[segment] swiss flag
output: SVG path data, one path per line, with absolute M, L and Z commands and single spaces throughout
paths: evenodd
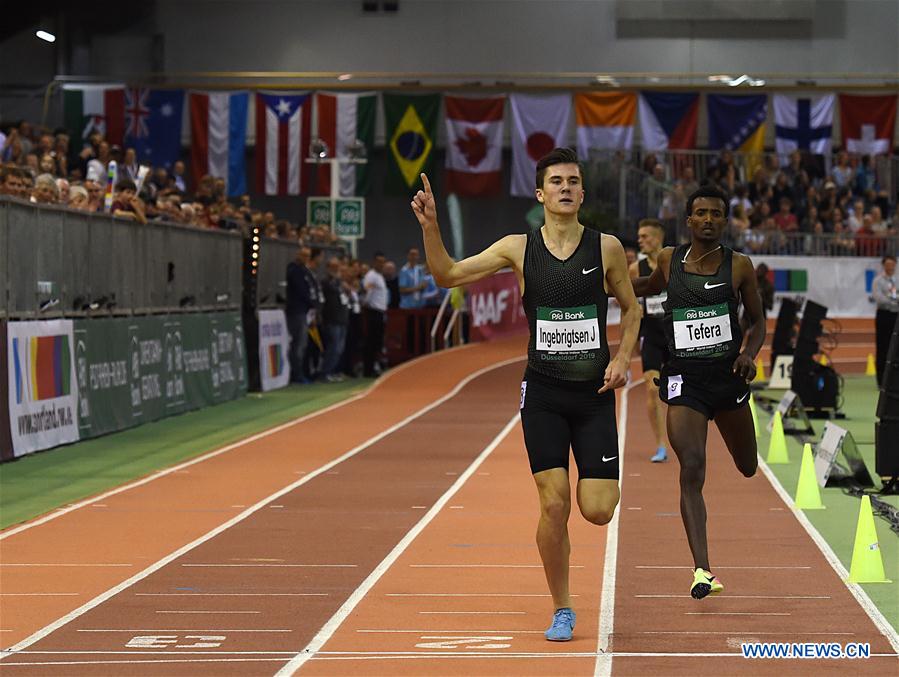
M 889 153 L 893 144 L 893 135 L 895 126 L 897 107 L 897 97 L 893 95 L 869 96 L 846 95 L 840 94 L 841 125 L 844 148 L 851 153 L 872 155 Z
M 490 98 L 468 98 L 444 96 L 446 118 L 447 140 L 446 167 L 448 191 L 463 196 L 486 196 L 499 194 L 501 189 L 501 155 L 503 128 L 504 97 Z

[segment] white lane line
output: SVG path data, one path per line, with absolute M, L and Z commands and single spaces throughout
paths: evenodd
M 62 661 L 6 662 L 0 663 L 3 666 L 53 666 L 96 665 L 123 665 L 146 664 L 171 664 L 194 663 L 230 663 L 253 662 L 282 662 L 283 658 L 272 657 L 270 658 L 237 658 L 171 659 L 126 660 L 86 661 Z
M 316 654 L 384 574 L 396 561 L 414 540 L 440 512 L 484 461 L 507 436 L 520 420 L 517 412 L 453 484 L 406 534 L 403 538 L 361 584 L 323 627 L 319 631 L 306 647 L 278 671 L 276 677 L 293 674 L 312 656 Z
M 463 633 L 488 633 L 511 634 L 543 634 L 544 630 L 510 630 L 488 629 L 463 629 L 459 630 L 445 629 L 436 630 L 432 628 L 430 629 L 357 629 L 356 632 L 361 633 L 372 633 L 401 634 L 408 633 L 415 634 L 452 633 L 456 634 Z
M 391 597 L 550 597 L 550 594 L 524 593 L 388 593 L 384 596 Z M 570 597 L 579 597 L 579 594 L 571 594 Z
M 213 614 L 217 615 L 228 614 L 261 614 L 261 611 L 256 610 L 244 611 L 221 611 L 199 610 L 158 610 L 154 613 L 163 614 Z
M 358 564 L 315 564 L 283 563 L 258 563 L 236 564 L 223 563 L 219 564 L 182 564 L 181 567 L 214 567 L 218 568 L 223 567 L 275 567 L 298 568 L 357 568 Z
M 133 564 L 117 563 L 4 563 L 0 562 L 0 567 L 130 567 L 134 566 Z
M 812 568 L 811 566 L 716 566 L 714 570 L 808 570 Z M 636 565 L 635 568 L 640 569 L 685 569 L 692 570 L 692 567 L 679 565 Z
M 858 633 L 848 632 L 803 632 L 799 631 L 791 632 L 768 632 L 748 631 L 742 628 L 741 630 L 719 631 L 640 631 L 640 634 L 651 634 L 655 635 L 662 634 L 706 635 L 754 636 L 854 636 Z
M 179 472 L 185 468 L 210 459 L 255 441 L 335 410 L 364 398 L 372 393 L 386 381 L 420 361 L 433 357 L 433 354 L 426 354 L 403 363 L 387 372 L 365 390 L 347 399 L 261 432 L 232 444 L 207 453 L 185 462 L 162 470 L 140 480 L 126 484 L 91 498 L 72 504 L 34 520 L 4 531 L 0 532 L 0 540 L 45 523 L 86 506 L 95 505 L 100 508 L 106 506 L 95 502 L 143 485 L 170 474 Z M 442 355 L 454 350 L 458 351 L 470 348 L 477 344 L 471 343 L 441 351 Z M 491 366 L 486 369 L 504 366 L 509 360 Z M 279 495 L 273 495 L 269 500 Z
M 145 628 L 143 629 L 77 629 L 76 632 L 91 633 L 107 633 L 130 632 L 206 632 L 249 633 L 290 633 L 295 631 L 288 629 L 197 629 L 193 628 L 183 629 L 177 629 L 155 628 L 149 629 Z
M 685 615 L 724 615 L 747 616 L 790 616 L 793 614 L 786 612 L 685 612 Z
M 137 574 L 122 582 L 14 645 L 8 650 L 15 652 L 27 647 L 128 588 L 187 553 L 249 517 L 275 500 L 287 494 L 402 428 L 455 396 L 469 383 L 487 372 L 521 361 L 526 358 L 517 357 L 498 362 L 478 370 L 465 377 L 450 391 L 401 421 L 380 432 L 366 441 L 262 500 L 210 531 L 166 556 Z M 504 429 L 506 435 L 517 419 L 517 414 Z M 186 593 L 192 595 L 220 596 L 215 593 Z M 421 519 L 425 520 L 437 507 L 436 503 L 433 509 Z M 294 422 L 272 430 L 286 428 Z M 231 593 L 232 597 L 246 593 Z M 317 593 L 323 596 L 327 593 Z
M 419 611 L 416 613 L 423 615 L 526 615 L 527 612 L 521 611 Z
M 819 549 L 836 574 L 872 621 L 876 627 L 887 639 L 894 651 L 899 652 L 899 634 L 893 627 L 859 584 L 848 582 L 849 573 L 843 565 L 831 547 L 815 528 L 803 512 L 795 507 L 792 499 L 764 460 L 759 456 L 759 467 L 767 478 L 778 495 Z
M 543 569 L 542 565 L 532 564 L 409 564 L 410 568 L 526 568 Z M 585 565 L 571 565 L 570 569 L 582 569 Z
M 608 653 L 614 622 L 615 591 L 617 571 L 617 553 L 619 536 L 620 502 L 619 507 L 608 525 L 605 555 L 603 566 L 603 579 L 600 605 L 598 634 L 596 654 L 597 658 L 594 667 L 594 677 L 610 677 L 612 669 L 612 655 Z M 628 416 L 628 398 L 630 390 L 645 383 L 641 380 L 632 382 L 622 389 L 617 427 L 618 431 L 619 467 L 623 469 L 624 465 Z M 623 486 L 623 478 L 619 477 L 619 487 Z
M 135 593 L 135 596 L 166 597 L 206 596 L 217 597 L 222 597 L 235 596 L 239 597 L 246 596 L 302 597 L 315 596 L 329 596 L 329 593 L 189 593 L 183 592 L 181 593 Z
M 19 593 L 11 593 L 1 592 L 0 596 L 79 596 L 81 593 L 73 592 L 41 592 Z
M 787 595 L 783 596 L 771 595 L 729 595 L 717 598 L 722 601 L 730 599 L 780 599 L 784 600 L 788 599 L 795 600 L 830 600 L 831 596 L 819 596 L 811 595 L 807 596 L 799 595 Z M 633 597 L 640 598 L 683 598 L 687 599 L 691 598 L 691 594 L 637 594 Z

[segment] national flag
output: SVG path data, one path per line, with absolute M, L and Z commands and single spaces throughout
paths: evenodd
M 184 94 L 183 90 L 154 90 L 138 88 L 127 88 L 125 92 L 125 122 L 124 145 L 135 149 L 139 161 L 168 169 L 178 160 L 181 152 L 181 137 Z
M 16 400 L 19 405 L 26 401 L 25 378 L 29 387 L 30 401 L 40 401 L 69 395 L 71 391 L 71 360 L 68 335 L 35 336 L 27 338 L 28 344 L 27 354 L 24 360 L 20 363 L 20 340 L 17 336 L 12 339 L 13 346 L 16 389 Z
M 314 166 L 305 162 L 311 139 L 311 118 L 312 100 L 310 94 L 256 93 L 256 173 L 256 190 L 261 193 L 280 196 L 306 194 L 310 192 L 309 180 Z
M 446 160 L 448 192 L 464 196 L 479 196 L 498 195 L 501 190 L 502 149 L 504 97 L 484 98 L 470 98 L 445 96 L 444 100 L 447 137 Z
M 225 179 L 227 196 L 237 196 L 246 193 L 245 158 L 246 130 L 249 94 L 245 92 L 195 92 L 190 94 L 191 146 L 191 164 L 194 183 L 198 183 L 205 174 Z
M 797 149 L 805 150 L 818 155 L 829 154 L 831 150 L 833 117 L 836 97 L 832 94 L 810 97 L 798 97 L 780 94 L 774 94 L 773 101 L 775 118 L 776 148 L 778 153 L 785 156 Z
M 750 179 L 762 162 L 762 154 L 764 149 L 765 123 L 767 116 L 767 95 L 721 95 L 709 94 L 707 98 L 709 129 L 709 148 L 714 149 L 726 149 L 751 154 L 746 163 L 747 175 Z
M 569 94 L 511 94 L 510 105 L 512 124 L 511 135 L 512 157 L 512 170 L 511 195 L 533 198 L 535 189 L 536 163 L 544 156 L 555 148 L 563 146 L 568 142 L 568 127 L 571 110 L 571 98 Z
M 598 93 L 575 94 L 575 105 L 578 153 L 581 159 L 587 159 L 590 149 L 629 150 L 633 145 L 633 136 L 637 113 L 637 94 L 632 92 L 598 92 Z
M 861 96 L 840 94 L 841 128 L 844 148 L 851 153 L 866 155 L 887 154 L 892 149 L 897 109 L 897 95 Z
M 282 352 L 282 346 L 278 343 L 268 345 L 268 374 L 271 378 L 275 378 L 281 375 L 282 370 L 284 366 L 284 360 Z
M 86 141 L 94 131 L 101 133 L 110 144 L 122 145 L 124 137 L 125 115 L 125 99 L 124 88 L 120 85 L 63 85 L 63 96 L 64 118 L 76 154 L 81 149 L 81 141 Z
M 376 106 L 376 94 L 341 93 L 337 94 L 316 93 L 316 103 L 318 126 L 318 138 L 322 139 L 337 157 L 347 157 L 348 147 L 358 141 L 364 144 L 369 159 L 374 145 Z M 371 171 L 367 163 L 349 163 L 340 166 L 340 197 L 367 195 L 370 188 Z M 330 166 L 324 165 L 319 168 L 318 182 L 319 194 L 330 195 Z
M 695 149 L 696 145 L 699 111 L 699 95 L 694 93 L 641 92 L 639 100 L 639 115 L 642 143 L 642 149 L 652 151 Z
M 440 104 L 440 94 L 416 95 L 407 95 L 384 93 L 383 99 L 386 127 L 386 134 L 389 158 L 385 187 L 388 192 L 407 194 L 411 188 L 420 184 L 419 174 L 423 172 L 428 173 L 433 166 L 433 150 Z

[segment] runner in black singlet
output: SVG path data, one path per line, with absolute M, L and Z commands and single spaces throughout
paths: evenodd
M 643 314 L 640 331 L 640 345 L 644 380 L 647 386 L 647 411 L 651 427 L 655 437 L 656 449 L 650 460 L 654 462 L 667 462 L 667 451 L 665 443 L 665 412 L 654 385 L 660 374 L 662 364 L 668 360 L 668 350 L 663 321 L 664 312 L 663 304 L 666 299 L 666 292 L 658 295 L 643 298 Z M 658 264 L 658 257 L 662 250 L 665 237 L 664 225 L 656 219 L 642 219 L 638 225 L 638 242 L 641 252 L 646 257 L 629 265 L 629 276 L 633 278 L 650 276 Z
M 577 220 L 583 198 L 582 173 L 575 151 L 565 148 L 552 151 L 537 163 L 536 198 L 544 207 L 544 226 L 527 234 L 506 236 L 480 253 L 456 263 L 448 254 L 441 239 L 433 195 L 427 177 L 422 175 L 424 187 L 414 198 L 411 206 L 422 228 L 427 260 L 437 284 L 448 288 L 470 283 L 510 266 L 517 274 L 530 330 L 527 367 L 521 386 L 521 418 L 529 460 L 541 505 L 536 539 L 555 608 L 552 623 L 545 635 L 549 641 L 570 641 L 575 622 L 569 590 L 569 563 L 570 547 L 567 526 L 571 502 L 568 468 L 571 450 L 578 468 L 577 504 L 585 519 L 600 525 L 610 522 L 619 499 L 619 458 L 613 389 L 625 385 L 630 358 L 638 333 L 640 309 L 628 279 L 625 253 L 617 238 L 584 228 Z M 620 348 L 611 360 L 606 333 L 607 296 L 615 295 L 622 310 Z
M 663 250 L 653 275 L 632 280 L 638 297 L 667 292 L 664 321 L 670 359 L 663 367 L 659 383 L 660 398 L 668 404 L 667 433 L 680 464 L 681 512 L 695 565 L 691 594 L 696 600 L 723 591 L 723 585 L 709 570 L 705 504 L 702 495 L 705 473 L 707 422 L 713 418 L 737 467 L 744 476 L 753 477 L 757 468 L 757 449 L 751 413 L 748 406 L 749 384 L 755 375 L 754 360 L 764 340 L 765 328 L 754 269 L 749 258 L 719 244 L 727 223 L 728 207 L 727 197 L 713 186 L 701 186 L 687 201 L 687 224 L 691 232 L 691 244 Z M 741 301 L 751 322 L 744 342 L 737 311 Z

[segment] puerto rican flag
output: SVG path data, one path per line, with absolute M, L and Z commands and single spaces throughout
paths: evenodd
M 304 161 L 311 141 L 311 119 L 312 99 L 310 94 L 258 93 L 256 97 L 256 179 L 257 191 L 269 195 L 298 195 L 309 193 L 309 179 L 314 167 Z
M 512 127 L 510 132 L 512 151 L 512 178 L 510 191 L 512 195 L 533 198 L 535 193 L 536 163 L 545 155 L 555 148 L 566 145 L 570 136 L 569 125 L 572 104 L 570 94 L 511 94 L 510 101 Z
M 446 119 L 447 141 L 446 163 L 448 192 L 463 196 L 479 196 L 498 195 L 501 190 L 502 145 L 504 97 L 488 98 L 468 98 L 444 96 Z
M 697 131 L 699 115 L 699 95 L 694 93 L 641 92 L 639 100 L 639 116 L 643 150 L 654 151 L 694 149 L 696 145 Z
M 245 92 L 195 92 L 190 94 L 191 150 L 191 166 L 195 186 L 205 174 L 225 179 L 228 197 L 246 194 L 245 157 L 246 133 L 249 93 Z
M 875 155 L 889 153 L 892 146 L 897 110 L 897 97 L 893 95 L 867 96 L 846 95 L 840 94 L 841 126 L 844 148 L 851 153 Z

